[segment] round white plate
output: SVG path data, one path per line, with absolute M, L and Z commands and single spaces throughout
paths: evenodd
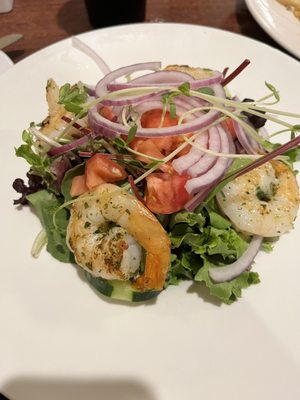
M 292 54 L 299 58 L 300 58 L 300 20 L 295 17 L 292 12 L 288 10 L 281 4 L 275 0 L 246 0 L 246 3 L 251 13 L 257 22 L 271 37 Z
M 0 303 L 0 391 L 16 400 L 81 400 L 85 399 L 122 400 L 171 400 L 193 399 L 256 400 L 300 399 L 300 310 L 299 291 L 300 273 L 298 257 L 300 225 L 298 221 L 294 230 L 280 239 L 271 254 L 259 253 L 255 268 L 260 273 L 261 283 L 244 291 L 242 299 L 230 306 L 220 305 L 208 296 L 207 289 L 187 282 L 167 289 L 153 302 L 142 305 L 117 304 L 99 296 L 82 279 L 73 266 L 59 263 L 44 251 L 37 261 L 30 256 L 31 245 L 40 228 L 37 218 L 27 209 L 20 210 L 13 206 L 13 199 L 17 197 L 10 185 L 16 177 L 24 177 L 27 170 L 26 162 L 14 156 L 14 147 L 21 143 L 21 132 L 32 121 L 40 121 L 46 116 L 45 88 L 47 79 L 52 77 L 60 84 L 81 80 L 87 83 L 95 83 L 101 76 L 94 62 L 71 46 L 71 40 L 65 40 L 36 53 L 17 64 L 0 79 L 0 119 L 1 229 L 0 252 L 1 256 Z M 272 83 L 282 94 L 280 108 L 295 112 L 299 111 L 299 62 L 275 49 L 247 38 L 211 28 L 177 24 L 141 24 L 109 28 L 80 35 L 81 39 L 98 51 L 112 68 L 138 62 L 161 60 L 164 65 L 174 63 L 208 67 L 221 70 L 227 66 L 232 70 L 247 57 L 252 63 L 230 86 L 232 92 L 239 96 L 258 98 L 266 94 L 265 81 Z
M 0 49 L 0 74 L 1 74 L 8 70 L 13 64 L 12 60 L 2 51 Z

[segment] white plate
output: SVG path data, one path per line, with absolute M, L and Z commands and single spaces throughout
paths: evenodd
M 37 218 L 27 209 L 20 211 L 12 206 L 12 199 L 17 197 L 10 186 L 15 177 L 24 177 L 27 168 L 26 163 L 14 157 L 14 147 L 20 144 L 22 130 L 32 121 L 39 121 L 46 116 L 45 90 L 46 80 L 52 76 L 59 84 L 81 80 L 88 83 L 94 83 L 101 75 L 92 61 L 71 47 L 71 40 L 64 40 L 37 53 L 17 64 L 1 78 L 0 106 L 1 136 L 0 157 L 2 226 L 1 230 L 0 329 L 0 390 L 16 400 L 104 399 L 109 400 L 170 400 L 195 399 L 254 400 L 300 399 L 299 377 L 300 373 L 300 308 L 299 293 L 300 271 L 297 259 L 300 225 L 298 221 L 293 232 L 282 237 L 271 254 L 259 253 L 255 268 L 260 274 L 262 283 L 244 291 L 242 299 L 230 306 L 218 306 L 209 297 L 206 290 L 186 283 L 170 288 L 159 296 L 156 302 L 145 305 L 129 305 L 117 304 L 100 298 L 80 277 L 73 266 L 59 263 L 44 251 L 37 261 L 29 256 L 31 245 L 40 227 Z M 148 60 L 161 60 L 163 64 L 172 63 L 207 66 L 221 70 L 226 66 L 233 70 L 246 57 L 253 62 L 231 85 L 231 90 L 238 95 L 256 98 L 265 94 L 264 80 L 270 82 L 282 92 L 282 108 L 295 112 L 299 111 L 299 63 L 278 51 L 255 41 L 223 31 L 191 25 L 169 24 L 142 24 L 109 28 L 84 34 L 80 38 L 97 50 L 112 68 Z
M 246 0 L 246 3 L 251 13 L 259 25 L 276 41 L 284 48 L 297 57 L 300 58 L 300 20 L 295 17 L 292 12 L 288 10 L 281 4 L 275 0 Z
M 0 74 L 1 74 L 8 70 L 13 64 L 12 60 L 2 51 L 0 49 Z

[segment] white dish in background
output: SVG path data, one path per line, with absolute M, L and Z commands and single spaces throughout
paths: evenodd
M 288 10 L 276 0 L 246 0 L 247 7 L 259 25 L 277 42 L 284 48 L 297 57 L 300 58 L 300 20 L 295 17 L 292 12 Z
M 12 66 L 13 66 L 13 62 L 12 61 L 4 52 L 0 50 L 0 74 L 4 73 L 6 71 Z
M 244 291 L 242 299 L 230 306 L 214 304 L 204 288 L 186 283 L 170 287 L 158 297 L 156 302 L 143 305 L 131 305 L 115 303 L 98 296 L 80 277 L 73 265 L 61 264 L 44 251 L 38 260 L 30 258 L 30 247 L 40 229 L 39 220 L 27 209 L 20 211 L 13 206 L 12 201 L 16 196 L 10 185 L 16 177 L 24 177 L 27 170 L 26 162 L 14 156 L 14 147 L 21 143 L 21 132 L 32 121 L 41 121 L 46 115 L 45 88 L 47 79 L 52 77 L 60 84 L 81 80 L 87 83 L 95 83 L 101 76 L 94 62 L 72 47 L 71 40 L 65 40 L 42 50 L 20 62 L 0 79 L 1 195 L 2 225 L 0 245 L 1 262 L 0 297 L 0 391 L 16 400 L 38 400 L 60 400 L 64 399 L 147 400 L 217 399 L 230 400 L 276 400 L 300 398 L 300 310 L 299 291 L 300 273 L 298 251 L 300 224 L 298 219 L 294 230 L 280 239 L 271 254 L 259 253 L 254 269 L 260 273 L 261 283 Z M 162 61 L 163 65 L 176 63 L 210 67 L 221 70 L 227 66 L 232 70 L 246 58 L 251 60 L 250 66 L 230 84 L 231 92 L 241 97 L 260 98 L 266 93 L 264 81 L 272 83 L 281 92 L 280 108 L 298 113 L 300 86 L 299 78 L 300 65 L 297 61 L 275 49 L 253 40 L 221 30 L 191 25 L 162 23 L 129 25 L 109 28 L 80 35 L 81 39 L 98 51 L 111 68 L 144 61 Z
M 14 0 L 1 0 L 0 7 L 0 13 L 6 13 L 11 11 L 13 7 Z

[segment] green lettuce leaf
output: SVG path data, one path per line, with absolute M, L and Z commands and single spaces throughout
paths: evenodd
M 42 152 L 40 153 L 36 151 L 36 145 L 32 134 L 28 131 L 24 130 L 22 134 L 22 138 L 24 143 L 19 146 L 15 151 L 16 156 L 25 159 L 30 166 L 30 174 L 40 176 L 45 184 L 49 189 L 55 193 L 57 193 L 57 189 L 54 183 L 56 179 L 54 175 L 51 170 L 51 159 L 47 155 Z
M 42 190 L 35 193 L 28 195 L 27 199 L 39 218 L 44 229 L 45 229 L 47 236 L 47 250 L 52 256 L 60 261 L 68 263 L 70 262 L 74 262 L 73 256 L 66 244 L 66 233 L 69 216 L 69 211 L 64 208 L 57 211 L 62 204 L 61 200 L 47 190 Z M 55 225 L 54 222 L 54 214 L 55 216 Z
M 214 200 L 212 200 L 201 211 L 193 212 L 180 212 L 172 216 L 169 226 L 169 234 L 172 246 L 171 266 L 166 284 L 177 284 L 182 280 L 193 280 L 199 282 L 203 282 L 208 288 L 212 296 L 216 297 L 226 304 L 229 304 L 241 297 L 242 289 L 259 282 L 258 274 L 254 272 L 246 272 L 229 282 L 215 284 L 210 278 L 208 272 L 209 268 L 232 263 L 240 257 L 244 253 L 248 246 L 248 240 L 234 229 L 228 219 L 221 215 Z
M 243 273 L 238 277 L 229 282 L 219 283 L 215 283 L 210 279 L 208 271 L 210 267 L 215 267 L 215 264 L 211 262 L 206 258 L 202 258 L 204 259 L 204 263 L 195 276 L 195 281 L 202 282 L 209 288 L 210 294 L 218 298 L 226 304 L 230 304 L 235 301 L 240 297 L 242 293 L 242 289 L 246 288 L 253 284 L 256 284 L 260 282 L 258 274 L 255 272 L 247 271 Z
M 79 175 L 83 175 L 85 171 L 85 163 L 76 166 L 67 171 L 64 176 L 61 186 L 61 192 L 64 197 L 65 202 L 72 200 L 72 196 L 70 194 L 71 187 L 73 178 Z

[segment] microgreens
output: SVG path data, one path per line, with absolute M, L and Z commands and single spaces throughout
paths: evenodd
M 278 102 L 280 101 L 280 97 L 279 92 L 273 85 L 267 82 L 265 82 L 265 86 L 270 90 L 277 101 Z
M 188 82 L 184 82 L 186 83 L 181 84 L 178 88 L 179 91 L 183 94 L 187 96 L 190 96 L 190 83 Z
M 137 131 L 137 126 L 135 123 L 129 130 L 126 142 L 127 145 L 131 143 L 134 139 Z
M 83 105 L 86 101 L 88 96 L 86 88 L 80 83 L 71 86 L 69 83 L 67 83 L 61 87 L 59 91 L 59 104 L 63 104 L 66 110 L 71 112 L 76 115 L 81 114 L 84 110 Z
M 201 93 L 209 95 L 214 96 L 215 92 L 214 91 L 211 87 L 204 87 L 196 89 L 199 93 Z

